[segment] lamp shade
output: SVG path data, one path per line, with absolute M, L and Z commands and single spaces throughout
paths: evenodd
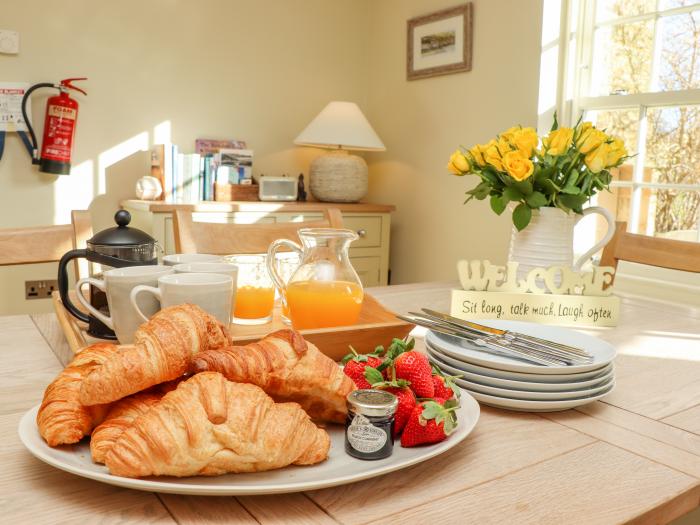
M 386 148 L 358 106 L 353 102 L 334 101 L 329 103 L 297 137 L 293 143 L 301 145 L 330 148 L 340 148 L 354 150 L 377 151 L 384 151 Z

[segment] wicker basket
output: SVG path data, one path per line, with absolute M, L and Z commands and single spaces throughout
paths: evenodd
M 258 201 L 259 199 L 258 195 L 259 187 L 257 184 L 248 185 L 230 184 L 215 184 L 215 189 L 214 193 L 215 197 L 215 201 L 225 202 L 234 201 Z

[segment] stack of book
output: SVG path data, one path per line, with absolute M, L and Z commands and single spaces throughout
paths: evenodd
M 244 141 L 223 141 L 203 139 L 197 139 L 195 146 L 195 153 L 182 153 L 176 144 L 160 144 L 153 146 L 151 153 L 151 175 L 159 179 L 163 188 L 162 200 L 173 203 L 194 203 L 202 201 L 215 200 L 215 186 L 220 185 L 253 185 L 252 170 L 253 151 L 247 149 Z

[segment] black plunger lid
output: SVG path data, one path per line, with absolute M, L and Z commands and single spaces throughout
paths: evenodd
M 96 234 L 87 242 L 93 245 L 116 246 L 153 245 L 156 241 L 151 236 L 139 229 L 135 228 L 130 228 L 127 226 L 131 220 L 131 216 L 129 212 L 125 210 L 118 210 L 113 218 L 118 226 L 101 231 Z

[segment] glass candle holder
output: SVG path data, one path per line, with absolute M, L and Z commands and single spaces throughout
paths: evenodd
M 248 325 L 264 324 L 271 321 L 275 297 L 275 289 L 267 269 L 266 261 L 267 255 L 234 255 L 225 257 L 226 261 L 236 265 L 238 269 L 236 298 L 232 322 L 237 324 Z

